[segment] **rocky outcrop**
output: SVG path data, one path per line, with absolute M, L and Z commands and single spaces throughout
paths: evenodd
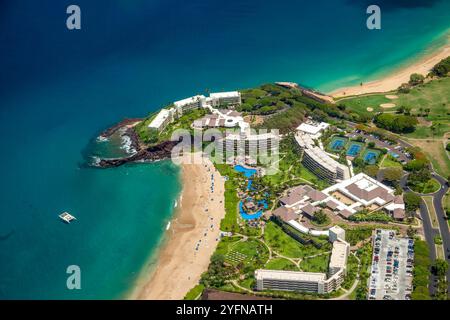
M 142 120 L 141 118 L 127 118 L 102 132 L 100 136 L 101 137 L 108 138 L 118 130 L 126 126 L 131 125 Z
M 161 144 L 142 149 L 130 157 L 117 159 L 101 159 L 97 164 L 98 167 L 104 168 L 117 167 L 129 163 L 145 161 L 156 161 L 168 159 L 171 157 L 171 154 L 173 147 L 179 143 L 176 141 L 166 141 Z

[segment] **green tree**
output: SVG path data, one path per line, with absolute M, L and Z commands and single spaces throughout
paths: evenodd
M 383 170 L 383 178 L 384 180 L 392 183 L 400 181 L 400 180 L 403 175 L 403 171 L 401 168 L 397 167 L 388 167 Z
M 433 75 L 440 77 L 447 77 L 450 71 L 450 56 L 446 58 L 442 60 L 437 64 L 433 67 L 432 72 Z
M 368 175 L 374 178 L 376 177 L 379 171 L 379 167 L 376 165 L 369 165 L 364 168 L 364 172 Z
M 415 74 L 411 74 L 410 78 L 409 83 L 414 86 L 415 85 L 422 84 L 424 82 L 425 78 L 424 76 L 420 74 L 414 73 Z
M 432 271 L 436 276 L 441 277 L 445 277 L 446 274 L 448 270 L 448 263 L 444 260 L 439 258 L 437 259 L 436 259 L 434 264 L 432 266 Z
M 417 210 L 420 206 L 421 201 L 421 197 L 412 192 L 406 192 L 403 196 L 403 197 L 407 211 L 413 211 Z
M 325 224 L 327 223 L 329 219 L 325 212 L 323 210 L 319 210 L 314 216 L 314 220 L 319 224 Z

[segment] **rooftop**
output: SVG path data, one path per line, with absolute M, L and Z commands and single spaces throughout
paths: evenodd
M 329 124 L 324 122 L 319 122 L 321 123 L 310 121 L 306 121 L 308 122 L 303 123 L 299 126 L 297 128 L 298 131 L 301 131 L 310 134 L 315 135 L 320 132 L 329 127 Z
M 170 111 L 166 109 L 161 109 L 157 116 L 156 116 L 148 126 L 148 128 L 155 128 L 159 129 L 166 119 L 170 117 Z
M 223 92 L 211 93 L 210 96 L 212 98 L 230 98 L 239 97 L 240 95 L 241 94 L 237 91 L 232 91 L 228 92 Z
M 337 241 L 336 240 L 333 244 L 332 252 L 331 254 L 329 266 L 331 268 L 344 268 L 346 267 L 347 257 L 347 251 L 349 248 L 349 244 L 345 242 Z
M 282 206 L 273 211 L 272 214 L 280 218 L 284 221 L 286 222 L 288 221 L 297 219 L 298 217 L 292 209 Z
M 181 100 L 174 102 L 174 105 L 177 107 L 181 107 L 188 104 L 193 103 L 195 103 L 203 99 L 205 99 L 205 96 L 203 95 L 198 95 L 191 97 Z
M 257 280 L 266 279 L 280 280 L 301 281 L 317 282 L 326 280 L 326 275 L 323 273 L 299 272 L 295 271 L 273 270 L 259 269 L 255 271 L 255 276 Z

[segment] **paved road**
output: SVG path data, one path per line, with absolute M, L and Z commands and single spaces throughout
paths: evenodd
M 425 241 L 427 242 L 429 248 L 430 254 L 430 259 L 435 262 L 436 256 L 436 251 L 434 241 L 434 237 L 439 234 L 439 230 L 432 227 L 431 219 L 429 215 L 427 207 L 425 203 L 422 198 L 420 205 L 420 215 L 422 222 L 425 237 Z M 407 185 L 407 179 L 408 175 L 404 175 L 400 181 L 400 185 L 405 192 L 411 192 Z M 429 286 L 429 291 L 432 296 L 435 292 L 434 282 L 436 277 L 430 273 Z
M 431 175 L 440 182 L 441 186 L 440 190 L 432 194 L 417 194 L 421 196 L 433 196 L 433 203 L 438 221 L 439 229 L 432 228 L 431 220 L 428 209 L 423 200 L 421 201 L 420 210 L 423 223 L 424 232 L 426 240 L 430 249 L 430 258 L 434 261 L 437 256 L 435 248 L 434 239 L 435 236 L 440 234 L 443 241 L 444 253 L 446 261 L 450 264 L 450 233 L 446 216 L 442 203 L 443 199 L 449 188 L 446 180 L 434 173 Z M 404 191 L 412 191 L 406 186 L 407 174 L 401 178 L 400 184 Z M 450 267 L 447 273 L 447 279 L 450 279 Z M 430 283 L 434 282 L 435 277 L 431 275 Z M 435 290 L 433 284 L 430 287 L 430 292 Z M 450 291 L 450 282 L 448 285 Z
M 440 233 L 443 241 L 444 253 L 446 261 L 450 266 L 450 235 L 448 221 L 447 222 L 445 211 L 442 204 L 443 202 L 443 198 L 447 192 L 449 188 L 447 181 L 438 175 L 433 173 L 433 177 L 441 183 L 441 189 L 434 194 L 433 202 L 435 209 L 439 225 Z M 450 267 L 447 273 L 447 280 L 450 278 Z M 447 281 L 448 285 L 448 289 L 450 290 L 450 285 L 449 281 Z

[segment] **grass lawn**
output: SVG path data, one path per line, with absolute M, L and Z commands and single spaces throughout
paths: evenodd
M 268 250 L 259 240 L 250 239 L 246 241 L 242 241 L 238 242 L 231 247 L 230 246 L 226 258 L 227 262 L 237 265 L 238 263 L 242 262 L 245 264 L 253 264 L 257 260 L 262 261 L 264 264 L 268 258 Z
M 300 265 L 300 269 L 301 269 L 306 272 L 320 272 L 325 273 L 328 271 L 328 267 L 330 256 L 329 252 L 328 254 L 324 254 L 310 258 L 306 258 L 301 261 Z
M 428 209 L 428 210 L 432 225 L 433 228 L 439 228 L 437 217 L 433 203 L 433 197 L 431 196 L 424 196 L 422 197 L 425 202 Z
M 427 181 L 427 182 L 414 185 L 409 185 L 410 188 L 414 191 L 418 193 L 426 194 L 430 194 L 435 192 L 439 190 L 441 186 L 440 187 L 440 183 L 435 179 L 433 178 Z
M 449 120 L 450 106 L 450 77 L 434 80 L 428 83 L 414 88 L 408 93 L 390 93 L 397 95 L 399 99 L 389 99 L 385 97 L 388 93 L 365 95 L 341 99 L 336 103 L 345 105 L 350 110 L 359 114 L 372 115 L 383 110 L 388 111 L 394 111 L 400 106 L 404 106 L 411 107 L 412 114 L 416 114 L 426 109 L 430 109 L 430 112 L 426 118 L 431 121 L 440 120 Z M 384 109 L 379 106 L 384 103 L 392 103 L 396 104 L 397 108 Z M 366 111 L 368 107 L 373 108 L 373 112 Z
M 383 167 L 402 167 L 401 163 L 400 163 L 397 161 L 392 160 L 390 157 L 386 156 L 382 162 L 381 162 L 380 166 Z
M 443 202 L 443 206 L 444 210 L 445 210 L 449 209 L 450 211 L 450 192 L 446 192 L 448 193 L 444 196 Z M 449 225 L 450 228 L 450 219 L 447 220 L 447 221 Z
M 407 139 L 410 143 L 414 145 L 419 147 L 425 153 L 432 163 L 433 167 L 441 176 L 446 177 L 450 174 L 450 160 L 447 155 L 447 151 L 445 149 L 441 139 Z
M 239 185 L 239 174 L 231 166 L 224 164 L 215 164 L 215 168 L 219 171 L 221 175 L 229 178 L 225 183 L 225 216 L 221 222 L 221 230 L 226 231 L 238 231 L 239 229 L 237 220 L 238 216 L 238 205 L 239 199 L 236 190 Z
M 250 290 L 253 290 L 255 286 L 256 282 L 256 279 L 254 277 L 250 277 L 243 280 L 239 281 L 238 282 L 239 285 Z
M 270 260 L 269 260 L 264 267 L 265 269 L 274 270 L 286 270 L 299 271 L 298 267 L 292 262 L 286 259 L 282 258 L 275 258 Z
M 320 249 L 318 249 L 312 245 L 304 245 L 295 240 L 285 233 L 279 226 L 272 222 L 269 222 L 265 228 L 265 232 L 264 237 L 267 244 L 274 250 L 280 254 L 287 257 L 294 258 L 301 258 L 307 256 L 314 255 L 326 251 L 330 251 L 330 245 L 325 245 Z
M 356 257 L 352 254 L 350 254 L 348 258 L 347 267 L 347 274 L 343 283 L 342 286 L 345 289 L 350 289 L 354 282 L 356 278 L 358 270 L 358 261 Z
M 198 298 L 202 293 L 205 287 L 203 284 L 198 284 L 188 292 L 184 298 L 184 300 L 194 300 Z
M 435 245 L 436 252 L 438 260 L 439 259 L 445 259 L 444 249 L 442 245 Z
M 435 128 L 434 132 L 431 126 L 418 125 L 415 130 L 415 131 L 410 133 L 404 134 L 407 137 L 412 138 L 423 139 L 429 137 L 434 138 L 438 138 L 443 136 L 446 132 L 450 132 L 450 121 L 448 120 L 441 120 L 437 121 L 432 122 Z

